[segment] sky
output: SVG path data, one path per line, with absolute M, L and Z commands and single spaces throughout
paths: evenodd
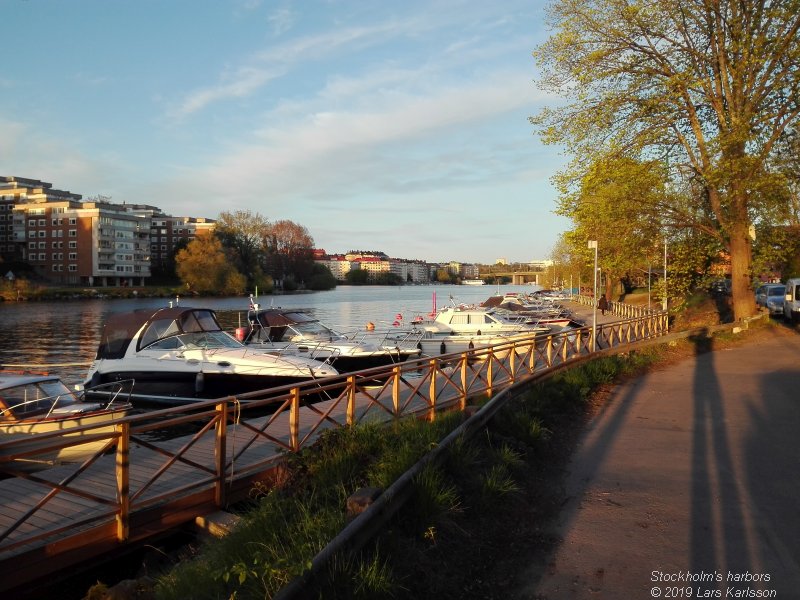
M 216 218 L 222 211 L 248 210 L 272 221 L 288 219 L 307 227 L 317 246 L 331 253 L 376 249 L 396 258 L 491 263 L 502 257 L 512 263 L 549 258 L 554 243 L 570 222 L 554 214 L 557 196 L 550 179 L 567 162 L 559 148 L 542 145 L 528 118 L 558 100 L 537 89 L 533 50 L 546 39 L 545 4 L 540 0 L 406 0 L 402 3 L 379 0 L 0 0 L 3 46 L 0 56 L 0 175 L 39 179 L 84 197 L 109 196 L 113 202 L 156 205 L 170 215 Z

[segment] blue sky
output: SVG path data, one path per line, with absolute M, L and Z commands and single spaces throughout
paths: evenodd
M 210 0 L 0 0 L 3 44 L 0 73 L 0 174 L 40 179 L 88 198 L 100 194 L 119 202 L 154 204 L 174 215 L 215 217 L 223 210 L 249 209 L 271 220 L 290 219 L 307 227 L 318 246 L 332 253 L 353 249 L 381 250 L 395 257 L 437 261 L 492 262 L 501 256 L 513 262 L 548 257 L 558 235 L 569 223 L 553 214 L 556 196 L 549 179 L 565 163 L 557 148 L 542 146 L 527 118 L 555 100 L 537 89 L 533 49 L 545 39 L 544 2 L 517 0 L 328 1 Z

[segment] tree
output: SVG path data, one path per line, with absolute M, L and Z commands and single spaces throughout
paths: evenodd
M 176 271 L 182 282 L 191 290 L 202 293 L 242 294 L 246 288 L 246 278 L 234 268 L 219 239 L 211 233 L 200 234 L 176 255 Z
M 351 269 L 346 273 L 345 278 L 346 282 L 351 285 L 366 285 L 369 281 L 369 274 L 367 270 L 361 269 Z
M 233 258 L 236 268 L 247 276 L 249 285 L 253 285 L 256 278 L 263 274 L 261 268 L 263 261 L 263 240 L 270 225 L 268 220 L 258 213 L 253 213 L 249 210 L 240 210 L 232 212 L 224 211 L 219 214 L 215 227 L 215 233 L 225 247 L 234 250 Z
M 751 289 L 752 241 L 749 235 L 750 225 L 782 196 L 772 192 L 782 184 L 768 163 L 777 143 L 799 116 L 800 9 L 797 0 L 718 0 L 557 0 L 550 8 L 550 18 L 557 32 L 534 53 L 543 69 L 542 86 L 571 98 L 572 103 L 545 110 L 532 119 L 547 142 L 564 144 L 575 158 L 567 170 L 576 176 L 598 157 L 614 155 L 664 162 L 672 182 L 696 193 L 679 197 L 691 200 L 694 213 L 707 212 L 710 218 L 694 224 L 714 233 L 728 251 L 731 263 L 734 317 L 743 318 L 756 311 Z
M 563 236 L 565 241 L 575 252 L 584 255 L 584 263 L 593 265 L 593 251 L 588 249 L 587 240 L 598 240 L 598 263 L 602 270 L 600 275 L 607 281 L 603 288 L 614 294 L 617 282 L 631 279 L 633 273 L 651 264 L 659 252 L 660 207 L 664 203 L 666 178 L 658 162 L 642 162 L 612 156 L 599 158 L 587 168 L 577 187 L 562 185 L 557 213 L 572 220 L 574 228 Z M 589 268 L 589 281 L 594 281 Z
M 315 263 L 312 268 L 312 274 L 308 281 L 308 288 L 312 290 L 327 290 L 334 289 L 337 285 L 336 280 L 329 268 L 324 265 Z
M 263 231 L 261 246 L 267 262 L 267 270 L 274 278 L 282 278 L 288 273 L 294 274 L 296 278 L 305 279 L 311 276 L 313 264 L 312 251 L 314 244 L 313 239 L 305 227 L 289 220 L 280 220 L 266 226 Z

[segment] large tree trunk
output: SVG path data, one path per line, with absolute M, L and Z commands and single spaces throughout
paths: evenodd
M 734 319 L 738 321 L 751 316 L 756 313 L 756 308 L 754 294 L 751 286 L 752 246 L 747 223 L 739 221 L 731 226 L 729 249 L 730 253 L 731 271 L 732 296 Z

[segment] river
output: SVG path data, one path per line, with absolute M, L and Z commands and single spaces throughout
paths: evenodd
M 22 365 L 57 374 L 70 386 L 83 381 L 96 351 L 103 325 L 110 314 L 145 308 L 156 308 L 168 305 L 174 298 L 140 298 L 142 299 L 84 300 L 52 302 L 0 302 L 0 369 L 15 369 Z M 378 330 L 392 327 L 397 315 L 403 315 L 403 322 L 418 314 L 427 314 L 432 310 L 434 294 L 438 308 L 453 302 L 470 304 L 484 301 L 493 294 L 511 292 L 529 292 L 536 288 L 529 286 L 410 285 L 406 286 L 340 286 L 331 291 L 263 296 L 258 299 L 263 308 L 272 305 L 276 307 L 306 309 L 326 325 L 343 332 L 363 330 L 368 322 L 373 322 Z M 228 297 L 224 298 L 179 298 L 180 305 L 215 309 L 225 327 L 232 331 L 240 322 L 246 322 L 248 297 Z

